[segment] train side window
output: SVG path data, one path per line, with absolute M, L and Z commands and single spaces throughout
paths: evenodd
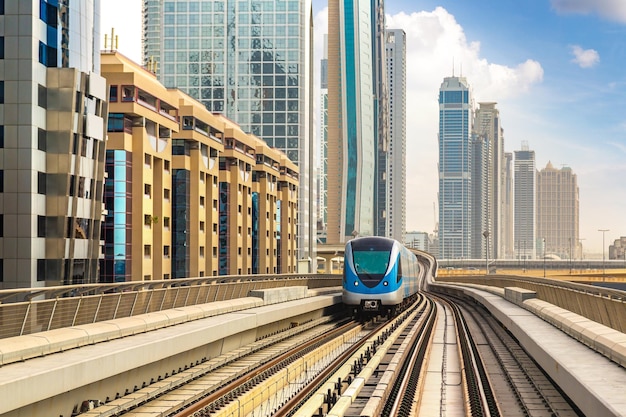
M 402 266 L 403 260 L 402 256 L 398 256 L 398 265 L 397 278 L 397 282 L 401 282 L 400 281 L 402 278 L 403 273 L 402 272 Z

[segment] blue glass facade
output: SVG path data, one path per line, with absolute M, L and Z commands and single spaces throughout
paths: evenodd
M 378 56 L 376 50 L 376 26 L 377 19 L 376 6 L 377 2 L 363 3 L 347 0 L 343 2 L 342 45 L 345 49 L 342 53 L 343 74 L 344 78 L 342 82 L 344 95 L 342 106 L 345 124 L 342 128 L 347 150 L 344 156 L 345 188 L 342 192 L 345 218 L 342 227 L 342 236 L 367 235 L 374 235 L 376 158 L 377 123 L 376 82 L 374 78 L 376 74 L 374 58 Z
M 229 183 L 225 182 L 220 182 L 219 185 L 219 232 L 218 237 L 219 241 L 218 256 L 218 269 L 219 275 L 227 275 L 229 272 L 229 261 L 228 257 L 229 251 L 229 225 L 228 221 L 229 195 Z
M 173 215 L 172 224 L 173 231 L 172 236 L 172 251 L 173 255 L 172 274 L 172 278 L 186 278 L 190 276 L 190 246 L 189 242 L 190 236 L 190 221 L 189 217 L 190 209 L 190 171 L 176 168 L 173 172 L 172 182 L 173 192 L 172 211 Z
M 472 104 L 469 86 L 463 77 L 449 77 L 444 79 L 439 96 L 439 256 L 444 259 L 461 259 L 471 257 L 471 195 L 471 160 Z
M 283 151 L 300 168 L 299 220 L 299 247 L 304 251 L 311 247 L 310 237 L 314 214 L 309 210 L 309 201 L 314 195 L 309 183 L 312 173 L 312 149 L 309 131 L 312 121 L 312 112 L 308 111 L 310 65 L 311 5 L 310 0 L 284 0 L 278 1 L 256 0 L 144 0 L 144 59 L 153 58 L 158 64 L 159 79 L 165 86 L 178 88 L 202 102 L 209 111 L 223 114 L 240 125 L 243 130 L 263 139 L 269 145 Z
M 100 269 L 100 282 L 120 282 L 129 281 L 131 276 L 132 255 L 132 235 L 130 227 L 132 223 L 131 215 L 132 207 L 132 154 L 122 150 L 107 150 L 106 155 L 106 171 L 108 176 L 104 187 L 104 201 L 107 212 L 103 226 L 103 233 L 105 244 L 104 258 L 101 262 Z
M 46 42 L 39 41 L 39 62 L 48 67 L 57 67 L 59 39 L 58 34 L 58 0 L 40 0 L 40 11 L 39 9 L 40 18 L 46 25 Z
M 252 192 L 252 274 L 259 274 L 259 209 L 259 192 Z
M 282 221 L 281 212 L 281 201 L 277 199 L 276 204 L 276 217 L 278 221 L 276 222 L 277 240 L 276 244 L 277 246 L 277 273 L 282 273 L 282 260 L 281 241 L 282 237 L 281 232 L 281 219 Z

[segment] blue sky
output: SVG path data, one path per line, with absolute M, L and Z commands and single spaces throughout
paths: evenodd
M 626 0 L 484 0 L 479 2 L 462 0 L 386 0 L 387 27 L 404 29 L 407 34 L 408 83 L 407 88 L 407 230 L 433 231 L 434 225 L 433 204 L 437 199 L 437 132 L 438 118 L 437 93 L 443 78 L 454 74 L 465 76 L 473 88 L 475 101 L 498 101 L 505 135 L 505 151 L 520 150 L 523 140 L 536 152 L 537 168 L 542 169 L 550 160 L 555 167 L 570 166 L 577 175 L 580 191 L 580 236 L 587 256 L 602 256 L 602 233 L 597 229 L 611 229 L 606 234 L 606 244 L 626 234 L 626 97 Z M 141 0 L 106 0 L 102 7 L 102 31 L 109 33 L 112 24 L 120 36 L 120 51 L 133 59 L 140 60 Z M 316 68 L 321 54 L 321 38 L 326 29 L 326 0 L 314 0 Z M 124 19 L 116 11 L 125 8 Z

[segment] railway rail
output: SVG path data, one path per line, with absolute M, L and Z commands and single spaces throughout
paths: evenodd
M 309 416 L 401 416 L 424 415 L 503 416 L 552 416 L 573 417 L 582 415 L 523 350 L 516 341 L 488 312 L 464 300 L 432 294 L 421 294 L 412 306 L 391 320 L 362 323 L 327 318 L 306 324 L 229 353 L 228 357 L 212 358 L 183 370 L 81 415 L 86 416 L 211 416 L 215 417 L 256 416 L 296 417 Z M 172 390 L 171 378 L 179 381 Z M 168 383 L 169 389 L 158 389 Z

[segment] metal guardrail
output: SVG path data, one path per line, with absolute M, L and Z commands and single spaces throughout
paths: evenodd
M 295 275 L 280 275 L 218 276 L 170 280 L 77 285 L 21 289 L 0 290 L 0 339 L 68 327 L 133 316 L 157 311 L 237 298 L 246 297 L 251 290 L 291 286 L 307 286 L 312 289 L 341 285 L 341 276 L 328 274 L 307 274 Z
M 501 275 L 490 275 L 488 276 L 439 276 L 436 281 L 443 283 L 467 283 L 504 288 L 509 287 L 519 287 L 536 292 L 538 298 L 545 301 L 575 313 L 626 334 L 626 292 L 619 290 L 594 286 L 585 284 L 542 278 L 535 278 Z

